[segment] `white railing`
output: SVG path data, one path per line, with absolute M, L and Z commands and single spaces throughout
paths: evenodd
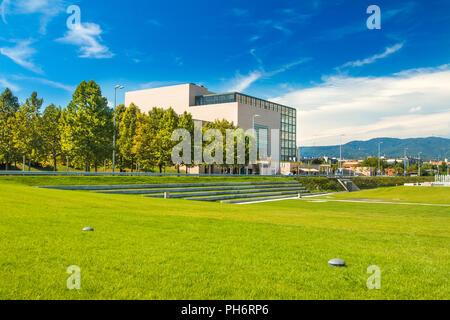
M 436 175 L 435 178 L 435 182 L 450 182 L 450 175 Z

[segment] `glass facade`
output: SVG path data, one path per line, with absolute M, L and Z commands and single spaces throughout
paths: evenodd
M 198 106 L 205 105 L 218 104 L 225 103 L 236 102 L 236 94 L 234 93 L 228 93 L 226 94 L 219 94 L 213 95 L 197 96 L 195 99 L 195 105 Z
M 280 161 L 295 161 L 297 153 L 296 139 L 297 129 L 297 112 L 295 108 L 288 107 L 275 103 L 239 93 L 233 93 L 217 94 L 211 95 L 197 96 L 195 99 L 195 106 L 226 103 L 237 102 L 263 109 L 275 111 L 281 113 L 280 138 Z

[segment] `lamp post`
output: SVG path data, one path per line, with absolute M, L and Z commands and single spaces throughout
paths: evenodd
M 115 153 L 116 145 L 116 97 L 117 89 L 124 89 L 124 87 L 120 85 L 116 85 L 114 89 L 114 113 L 113 136 L 113 164 L 113 175 L 115 172 L 115 157 L 116 151 Z
M 378 175 L 381 175 L 381 144 L 384 142 L 378 142 Z

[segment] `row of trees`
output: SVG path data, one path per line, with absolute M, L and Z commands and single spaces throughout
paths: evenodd
M 111 164 L 114 131 L 117 137 L 116 152 L 116 164 L 120 171 L 127 169 L 150 171 L 157 167 L 161 173 L 168 166 L 172 166 L 171 156 L 173 147 L 179 142 L 171 140 L 174 129 L 186 129 L 194 138 L 194 122 L 190 113 L 179 115 L 172 109 L 153 108 L 149 113 L 143 113 L 133 104 L 127 107 L 121 105 L 116 108 L 116 128 L 113 123 L 114 110 L 109 108 L 98 84 L 93 81 L 83 81 L 76 89 L 66 109 L 51 104 L 42 111 L 43 99 L 38 98 L 38 94 L 34 91 L 24 104 L 19 104 L 18 100 L 8 88 L 0 95 L 0 163 L 4 164 L 6 171 L 13 165 L 17 168 L 17 163 L 26 158 L 29 169 L 33 166 L 43 167 L 50 163 L 55 171 L 59 163 L 63 164 L 70 163 L 74 167 L 88 171 Z M 233 123 L 225 120 L 218 120 L 203 127 L 203 132 L 208 129 L 219 129 L 225 138 L 226 129 L 236 129 Z M 248 143 L 246 148 L 248 156 Z M 204 142 L 203 149 L 207 146 Z

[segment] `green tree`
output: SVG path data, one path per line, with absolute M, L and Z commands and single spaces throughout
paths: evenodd
M 137 118 L 137 123 L 136 134 L 134 138 L 134 145 L 132 151 L 136 156 L 137 161 L 138 161 L 143 169 L 150 171 L 156 165 L 153 152 L 154 143 L 156 142 L 155 137 L 160 127 L 160 123 L 163 117 L 164 113 L 164 109 L 155 107 L 147 114 L 140 113 Z
M 62 155 L 61 140 L 61 128 L 60 124 L 61 120 L 62 112 L 61 108 L 51 104 L 45 110 L 42 116 L 42 122 L 41 129 L 43 144 L 46 156 L 52 160 L 54 171 L 57 171 L 57 158 Z
M 33 92 L 32 94 L 20 108 L 16 113 L 15 120 L 15 128 L 14 139 L 15 145 L 19 153 L 28 157 L 28 165 L 30 171 L 33 159 L 39 160 L 43 155 L 41 128 L 41 122 L 40 109 L 43 103 L 43 99 L 38 99 L 37 92 Z
M 161 119 L 158 124 L 158 130 L 152 143 L 152 153 L 155 164 L 158 166 L 160 174 L 171 162 L 172 149 L 177 144 L 171 140 L 172 134 L 178 127 L 179 117 L 172 108 L 170 108 L 165 110 Z
M 113 120 L 113 111 L 107 105 L 107 99 L 103 97 L 100 87 L 92 80 L 88 82 L 84 81 L 80 83 L 73 95 L 72 100 L 62 114 L 61 141 L 63 151 L 77 163 L 84 165 L 86 171 L 90 171 L 91 165 L 94 165 L 96 172 L 99 165 L 108 157 L 112 154 Z
M 118 148 L 121 159 L 120 164 L 121 167 L 130 167 L 132 172 L 133 170 L 137 156 L 135 152 L 134 145 L 134 141 L 136 134 L 140 112 L 139 108 L 132 103 L 128 108 L 126 108 L 121 116 L 121 120 L 118 127 Z
M 9 170 L 9 166 L 11 162 L 17 155 L 17 150 L 15 146 L 14 139 L 15 123 L 15 115 L 19 107 L 18 98 L 14 96 L 10 89 L 6 87 L 6 90 L 1 94 L 0 99 L 0 158 L 5 164 L 6 170 Z
M 186 168 L 193 167 L 194 143 L 194 122 L 191 114 L 185 111 L 182 115 L 179 116 L 178 127 L 178 129 L 184 129 L 188 131 L 191 137 L 191 154 L 190 156 L 191 160 L 191 164 L 185 164 Z M 177 170 L 179 174 L 180 172 L 180 167 L 181 166 L 177 165 Z

